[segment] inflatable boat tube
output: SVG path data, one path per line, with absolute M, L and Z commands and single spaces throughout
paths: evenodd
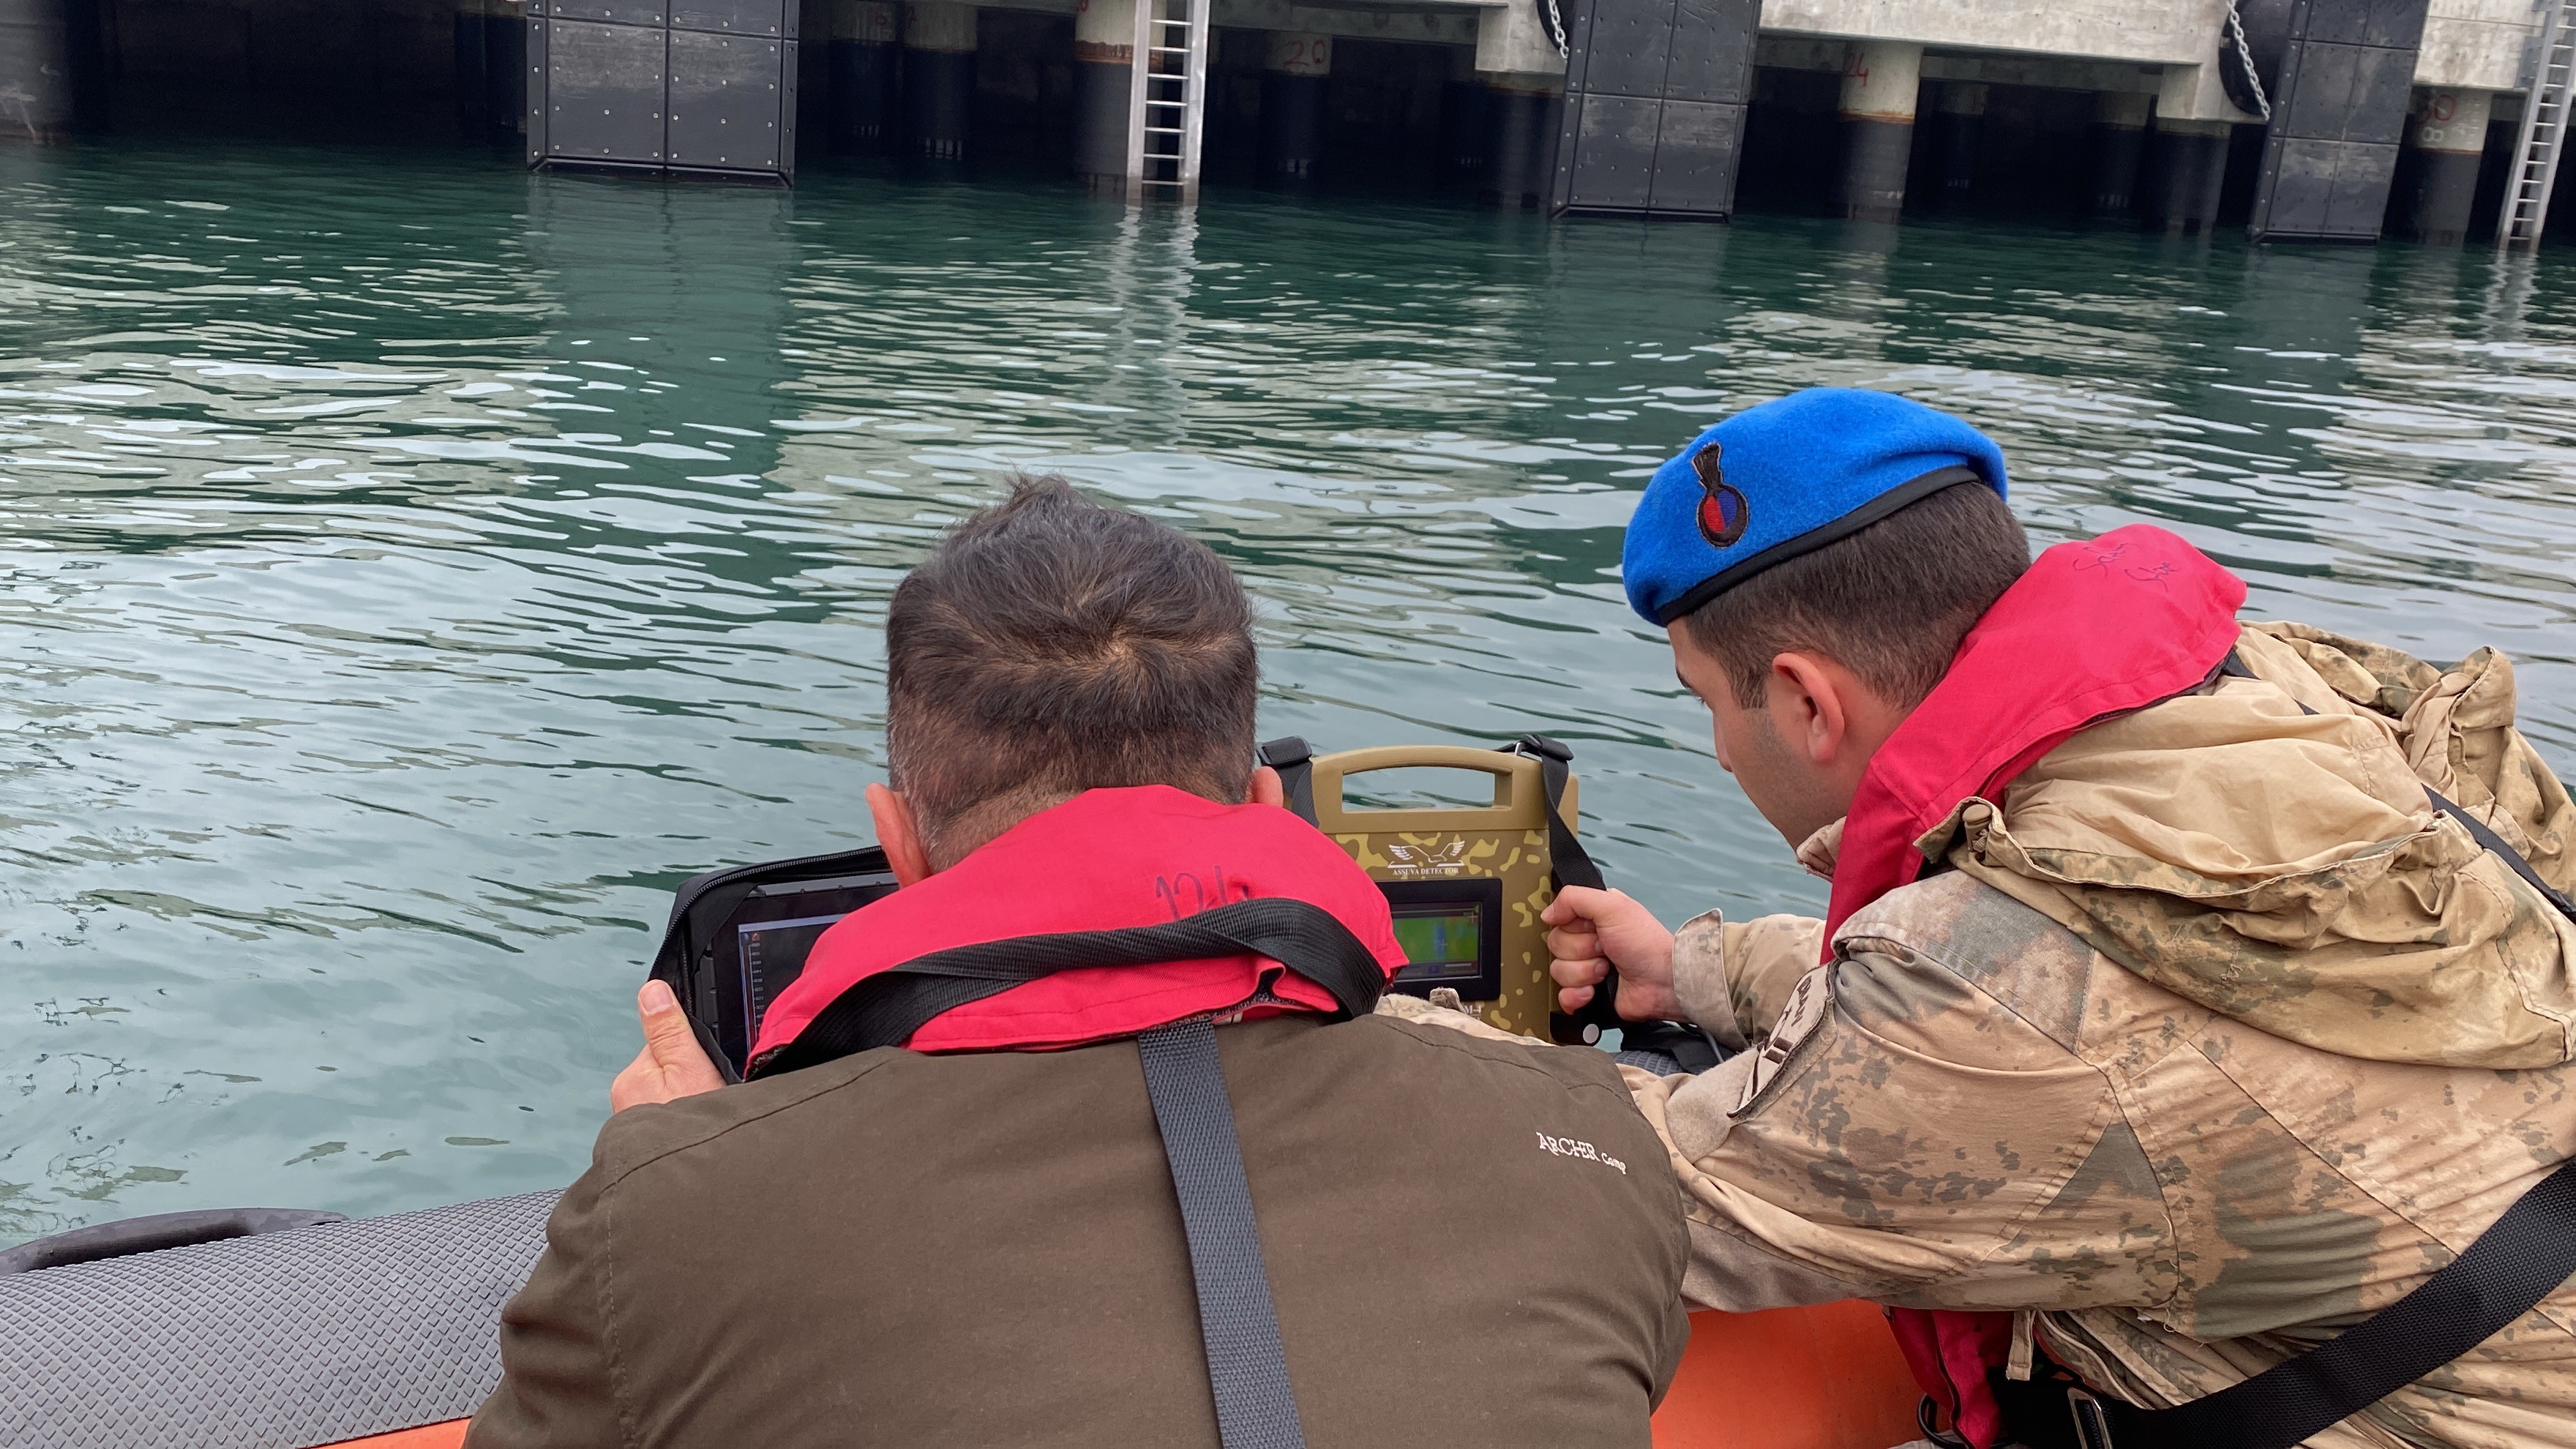
M 24 1271 L 0 1270 L 0 1445 L 71 1449 L 358 1449 L 457 1449 L 467 1420 L 499 1380 L 498 1315 L 538 1258 L 555 1194 L 545 1192 L 357 1221 L 268 1210 L 178 1215 L 85 1228 L 9 1250 Z M 1683 1366 L 1654 1421 L 1654 1442 L 1665 1449 L 1885 1449 L 1915 1438 L 1914 1391 L 1879 1310 L 1864 1303 L 1741 1315 L 1697 1313 Z

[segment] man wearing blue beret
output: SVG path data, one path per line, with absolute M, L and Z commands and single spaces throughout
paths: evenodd
M 1961 420 L 1885 392 L 1816 389 L 1753 407 L 1706 431 L 1654 475 L 1625 539 L 1627 597 L 1670 641 L 1680 681 L 1710 710 L 1719 763 L 1831 891 L 1827 919 L 1697 917 L 1671 933 L 1622 893 L 1568 888 L 1546 912 L 1562 1006 L 1581 1008 L 1613 969 L 1623 1016 L 1691 1020 L 1736 1054 L 1700 1076 L 1630 1074 L 1640 1107 L 1665 1137 L 1690 1199 L 1693 1300 L 1733 1311 L 1860 1297 L 1886 1303 L 1909 1362 L 1957 1440 L 2122 1448 L 2576 1444 L 2576 1166 L 2576 904 L 2576 803 L 2515 727 L 2511 663 L 2484 648 L 2449 669 L 2296 623 L 2239 623 L 2244 585 L 2171 532 L 2140 524 L 2029 556 L 1997 445 Z

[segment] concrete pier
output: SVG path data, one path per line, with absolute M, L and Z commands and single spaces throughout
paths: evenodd
M 2226 0 L 1928 0 L 1212 0 L 1204 134 L 1217 184 L 1278 177 L 1399 186 L 1449 184 L 1569 214 L 1727 218 L 1741 184 L 1761 206 L 1897 221 L 1909 197 L 1954 212 L 2138 217 L 2186 233 L 2245 218 L 2267 239 L 2368 239 L 2385 223 L 2446 244 L 2477 224 L 2476 175 L 2500 167 L 2536 26 L 2527 0 L 2244 0 L 2257 55 L 2253 77 L 2222 38 Z M 101 114 L 137 126 L 320 121 L 332 137 L 395 127 L 421 138 L 453 125 L 476 140 L 528 131 L 532 162 L 791 178 L 799 92 L 810 147 L 1059 168 L 1121 190 L 1135 105 L 1134 0 L 0 0 L 0 137 L 55 136 Z
M 1125 189 L 1134 75 L 1137 0 L 1082 0 L 1075 16 L 1075 97 L 1076 107 L 1075 168 L 1096 194 L 1122 195 Z
M 831 142 L 834 149 L 850 154 L 873 154 L 886 149 L 895 128 L 895 107 L 901 84 L 901 10 L 892 0 L 830 0 L 830 27 L 827 69 Z
M 2459 246 L 2465 242 L 2473 219 L 2473 210 L 2493 106 L 2493 93 L 2468 89 L 2436 89 L 2426 94 L 2421 108 L 2410 120 L 2408 133 L 2413 165 L 2413 185 L 2408 210 L 2408 228 L 2419 241 L 2435 246 Z
M 1988 101 L 1988 88 L 1984 83 L 1949 81 L 1939 83 L 1934 120 L 1934 153 L 1943 200 L 1952 206 L 1965 202 L 1974 186 L 1981 128 Z
M 968 154 L 976 89 L 977 7 L 948 0 L 912 0 L 904 6 L 902 41 L 912 149 L 921 157 L 949 163 L 964 160 Z
M 2140 92 L 2102 92 L 2097 99 L 2096 117 L 2091 133 L 2093 177 L 2090 212 L 2098 217 L 2122 217 L 2132 215 L 2153 98 Z
M 1850 219 L 1893 223 L 1900 218 L 1904 205 L 1924 47 L 1903 41 L 1854 42 L 1846 47 L 1839 111 L 1844 136 L 1836 201 L 1838 213 Z
M 1332 36 L 1308 32 L 1272 31 L 1267 34 L 1262 93 L 1263 141 L 1263 171 L 1276 178 L 1307 180 L 1315 174 L 1322 143 L 1326 84 L 1331 71 Z

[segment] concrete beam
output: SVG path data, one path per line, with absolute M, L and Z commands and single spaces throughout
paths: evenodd
M 2239 110 L 2227 97 L 2216 64 L 2168 67 L 2163 70 L 2155 109 L 2159 121 L 2203 121 L 2236 124 L 2261 124 L 2261 117 Z
M 1480 4 L 1452 4 L 1420 9 L 1342 9 L 1297 4 L 1290 0 L 1213 0 L 1211 24 L 1216 27 L 1298 32 L 1348 38 L 1431 44 L 1472 45 L 1477 41 L 1479 16 L 1492 7 Z
M 2428 10 L 2413 81 L 2419 87 L 2505 91 L 2525 90 L 2529 81 L 2523 70 L 2526 50 L 2537 35 L 2537 18 L 2530 0 L 2433 0 Z
M 2154 95 L 2162 88 L 2163 68 L 2127 62 L 2065 57 L 1927 55 L 1922 68 L 1925 80 L 2009 85 L 2095 92 Z
M 1537 3 L 1521 3 L 1485 11 L 1478 15 L 1473 66 L 1480 72 L 1563 77 L 1568 61 L 1556 49 L 1555 37 L 1545 25 Z
M 1762 16 L 1763 32 L 1907 41 L 1923 46 L 2011 53 L 2034 53 L 2166 64 L 2194 64 L 2214 53 L 2227 0 L 2167 0 L 2150 5 L 2131 0 L 1765 0 Z

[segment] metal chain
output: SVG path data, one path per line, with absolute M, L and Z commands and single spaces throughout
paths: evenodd
M 1570 51 L 1557 0 L 1538 0 L 1542 15 L 1547 25 L 1556 51 L 1560 58 L 1570 58 Z
M 2227 36 L 2231 41 L 2244 76 L 2255 97 L 2261 119 L 2268 123 L 2272 116 L 2272 106 L 2265 92 L 2249 48 L 2237 0 L 2230 0 L 2225 25 Z

